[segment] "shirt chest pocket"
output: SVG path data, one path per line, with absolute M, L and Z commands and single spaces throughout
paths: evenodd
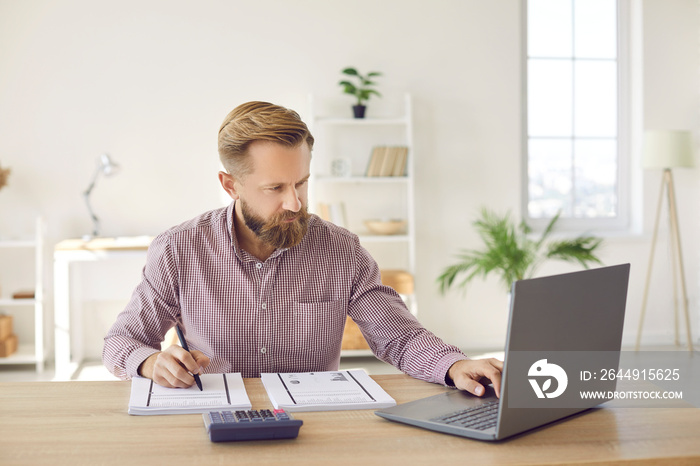
M 307 353 L 315 353 L 319 352 L 334 353 L 340 348 L 346 316 L 346 301 L 335 301 L 308 303 L 295 303 L 293 309 L 294 323 L 293 342 L 297 350 Z

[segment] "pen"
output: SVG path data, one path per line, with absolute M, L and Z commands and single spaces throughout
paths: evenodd
M 181 345 L 183 349 L 189 352 L 189 349 L 187 343 L 181 330 L 179 326 L 180 325 L 176 325 L 176 331 Z M 195 374 L 193 374 L 193 375 L 195 382 L 201 392 L 203 390 L 201 381 L 199 375 Z

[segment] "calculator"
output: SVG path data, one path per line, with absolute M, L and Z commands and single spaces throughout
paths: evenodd
M 212 442 L 220 442 L 250 440 L 277 439 L 289 439 L 296 438 L 303 421 L 294 419 L 282 409 L 269 410 L 269 409 L 257 410 L 215 411 L 204 413 L 203 417 L 206 430 Z

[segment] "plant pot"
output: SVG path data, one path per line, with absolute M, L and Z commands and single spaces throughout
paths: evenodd
M 365 117 L 365 113 L 366 107 L 365 105 L 355 105 L 352 107 L 353 109 L 354 118 L 363 118 Z

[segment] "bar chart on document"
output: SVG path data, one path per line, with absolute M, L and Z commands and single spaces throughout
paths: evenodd
M 363 370 L 351 370 L 347 371 L 332 371 L 297 373 L 261 373 L 261 379 L 270 399 L 275 407 L 291 411 L 307 411 L 361 409 L 373 409 L 392 406 L 397 403 Z
M 355 378 L 348 372 L 315 372 L 311 373 L 296 373 L 278 374 L 290 395 L 298 404 L 332 404 L 373 402 L 375 400 Z

